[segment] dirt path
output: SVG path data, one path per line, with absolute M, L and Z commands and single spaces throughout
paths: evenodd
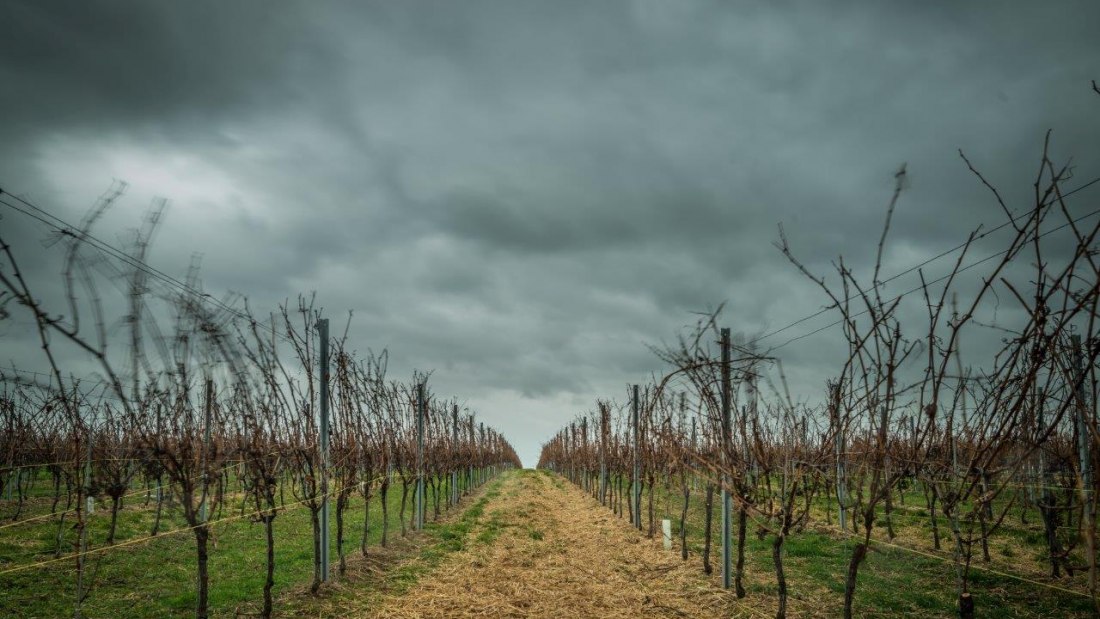
M 747 609 L 737 607 L 731 598 L 704 580 L 695 562 L 685 566 L 676 552 L 666 551 L 573 487 L 545 472 L 519 471 L 508 475 L 469 534 L 465 549 L 455 553 L 401 596 L 387 597 L 371 616 L 384 617 L 681 617 L 750 616 Z

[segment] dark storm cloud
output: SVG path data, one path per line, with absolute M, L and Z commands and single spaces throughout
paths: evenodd
M 87 2 L 75 3 L 6 2 L 0 53 L 4 58 L 5 82 L 16 87 L 7 91 L 5 108 L 15 127 L 21 121 L 58 130 L 67 127 L 85 129 L 90 122 L 99 130 L 136 126 L 154 130 L 171 128 L 173 119 L 208 126 L 228 116 L 251 113 L 256 107 L 275 107 L 297 98 L 313 85 L 318 66 L 326 65 L 325 41 L 302 27 L 309 24 L 308 12 L 289 4 L 276 9 L 263 3 L 208 4 Z
M 207 290 L 240 290 L 259 309 L 313 289 L 333 317 L 354 308 L 353 334 L 360 349 L 390 347 L 395 374 L 435 367 L 436 392 L 457 394 L 510 434 L 530 462 L 545 431 L 660 367 L 644 344 L 671 339 L 697 312 L 727 302 L 726 323 L 751 338 L 815 311 L 826 302 L 771 246 L 782 222 L 798 256 L 822 275 L 840 253 L 858 270 L 868 271 L 898 165 L 907 161 L 911 180 L 896 213 L 883 271 L 892 274 L 960 242 L 969 228 L 1004 217 L 955 152 L 961 147 L 1015 207 L 1026 205 L 1045 130 L 1053 128 L 1056 161 L 1074 156 L 1081 182 L 1100 173 L 1100 100 L 1087 89 L 1097 70 L 1097 3 L 955 3 L 798 2 L 735 6 L 725 2 L 650 2 L 90 3 L 7 2 L 0 11 L 0 183 L 73 222 L 115 176 L 132 182 L 130 193 L 101 227 L 105 238 L 118 239 L 138 222 L 156 194 L 173 200 L 150 260 L 179 276 L 195 251 L 202 253 Z M 813 401 L 830 370 L 838 339 L 828 332 L 781 349 L 794 389 Z M 5 210 L 0 225 L 18 243 L 35 278 L 54 281 L 57 267 L 43 252 L 41 227 Z M 28 356 L 34 348 L 8 330 L 3 359 Z M 824 317 L 760 343 L 769 347 L 830 321 Z

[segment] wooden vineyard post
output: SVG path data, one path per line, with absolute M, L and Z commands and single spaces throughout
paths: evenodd
M 79 531 L 77 566 L 76 601 L 74 612 L 75 619 L 82 619 L 82 605 L 86 594 L 85 591 L 84 580 L 87 563 L 88 537 L 88 528 L 87 517 L 93 513 L 94 505 L 94 498 L 91 491 L 92 487 L 92 448 L 94 421 L 94 417 L 86 430 L 87 451 L 86 456 L 85 475 L 83 481 L 87 494 L 85 498 L 85 513 L 81 515 L 80 510 L 79 495 L 77 501 L 77 524 Z
M 752 462 L 752 480 L 757 479 L 756 463 L 749 442 L 749 435 L 747 431 L 747 418 L 751 418 L 755 429 L 758 416 L 757 398 L 758 394 L 754 365 L 750 365 L 745 381 L 748 399 L 748 403 L 741 418 L 742 448 L 745 468 Z M 743 501 L 738 508 L 737 541 L 737 559 L 734 574 L 734 586 L 736 595 L 739 599 L 745 597 L 746 591 L 743 584 L 745 558 L 747 517 L 747 509 Z M 742 475 L 749 475 L 748 471 L 743 471 Z M 733 440 L 731 435 L 731 454 L 733 449 L 732 444 Z
M 836 473 L 836 494 L 838 502 L 838 521 L 840 530 L 845 533 L 847 524 L 845 468 L 843 459 L 844 443 L 843 437 L 844 427 L 840 412 L 840 384 L 832 384 L 830 391 L 830 402 L 829 406 L 830 420 L 833 426 Z
M 693 455 L 697 453 L 697 417 L 691 417 L 692 425 L 690 441 L 690 448 Z M 691 487 L 692 491 L 698 490 L 697 476 L 693 474 L 691 476 Z
M 202 460 L 203 500 L 200 506 L 200 521 L 205 523 L 208 519 L 208 511 L 207 490 L 209 483 L 207 472 L 207 459 L 211 445 L 211 428 L 213 401 L 213 380 L 207 377 L 205 387 L 204 436 Z
M 974 599 L 969 592 L 960 593 L 959 606 L 959 611 L 960 619 L 974 619 L 975 615 Z
M 1097 600 L 1096 530 L 1094 520 L 1095 516 L 1092 495 L 1092 461 L 1091 446 L 1092 440 L 1089 421 L 1085 384 L 1086 377 L 1083 361 L 1080 336 L 1075 334 L 1071 337 L 1076 397 L 1075 416 L 1078 457 L 1080 464 L 1080 490 L 1082 509 L 1082 523 L 1085 535 L 1089 593 L 1095 607 Z

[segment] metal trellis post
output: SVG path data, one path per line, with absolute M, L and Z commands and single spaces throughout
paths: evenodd
M 729 589 L 732 583 L 731 536 L 731 498 L 729 490 L 730 480 L 729 469 L 731 464 L 730 455 L 732 448 L 730 355 L 730 328 L 721 328 L 721 375 L 722 457 L 723 464 L 721 501 L 722 505 L 722 571 L 723 587 Z
M 321 459 L 321 483 L 320 544 L 321 581 L 327 581 L 329 574 L 329 502 L 328 498 L 329 438 L 329 336 L 329 319 L 318 319 L 317 326 L 319 334 L 320 378 L 320 437 Z
M 451 499 L 452 505 L 457 505 L 459 500 L 458 481 L 458 471 L 456 466 L 452 471 L 451 476 Z M 458 405 L 454 403 L 452 411 L 453 439 L 454 445 L 454 449 L 458 449 L 459 434 L 458 429 Z
M 424 524 L 424 411 L 425 406 L 424 383 L 422 382 L 417 385 L 417 477 L 415 498 L 416 502 L 415 509 L 417 529 L 422 531 Z
M 632 390 L 632 413 L 633 435 L 633 472 L 632 487 L 634 524 L 640 531 L 642 527 L 640 515 L 641 485 L 640 456 L 640 421 L 639 398 L 639 386 L 635 383 Z

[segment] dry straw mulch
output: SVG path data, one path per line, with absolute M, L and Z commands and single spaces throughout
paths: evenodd
M 547 474 L 526 471 L 508 476 L 502 485 L 500 495 L 488 503 L 478 526 L 472 531 L 465 550 L 455 553 L 403 595 L 386 598 L 367 615 L 386 618 L 448 617 L 742 617 L 765 616 L 761 610 L 740 605 L 734 598 L 704 579 L 695 560 L 685 564 L 676 552 L 663 551 L 659 543 L 647 538 L 576 489 Z

